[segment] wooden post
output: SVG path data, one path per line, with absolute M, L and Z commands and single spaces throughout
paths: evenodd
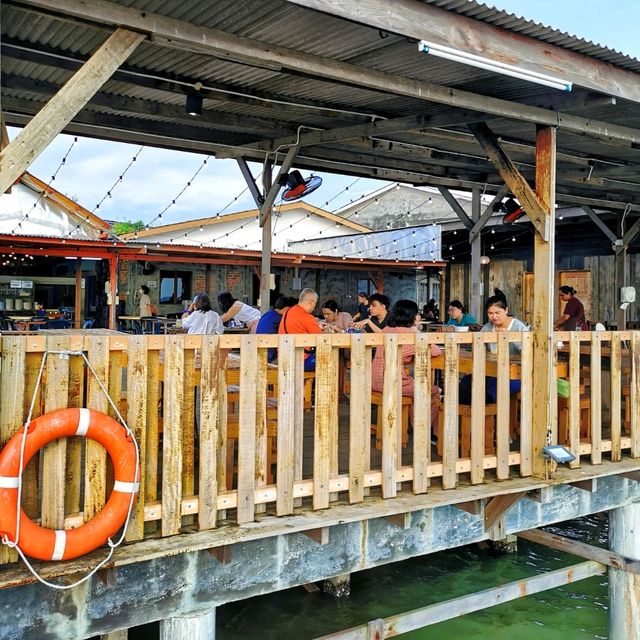
M 552 418 L 555 413 L 552 406 L 556 401 L 556 380 L 554 364 L 553 333 L 553 307 L 555 232 L 555 216 L 556 130 L 551 127 L 538 127 L 536 139 L 536 196 L 545 213 L 544 224 L 548 240 L 544 240 L 540 233 L 534 233 L 534 271 L 536 275 L 534 282 L 533 337 L 533 368 L 532 459 L 534 476 L 545 478 L 550 474 L 550 465 L 541 452 L 547 441 L 547 433 L 553 431 Z
M 617 330 L 626 330 L 626 311 L 620 308 L 619 298 L 620 288 L 626 285 L 627 280 L 626 276 L 627 272 L 626 266 L 627 260 L 627 245 L 623 244 L 622 246 L 616 247 L 615 258 L 614 281 L 614 294 L 615 312 L 614 317 L 617 324 Z
M 640 617 L 638 613 L 640 605 L 640 575 L 623 569 L 609 568 L 609 637 L 613 640 L 640 640 Z M 628 558 L 640 560 L 640 539 L 637 534 L 640 529 L 640 504 L 636 503 L 631 504 L 610 511 L 609 541 L 611 550 Z
M 483 300 L 483 291 L 482 272 L 480 260 L 482 251 L 481 240 L 481 234 L 479 233 L 474 236 L 470 233 L 471 255 L 470 290 L 470 311 L 474 318 L 478 321 L 482 318 Z M 481 198 L 481 192 L 477 189 L 472 190 L 472 220 L 474 224 L 478 222 L 480 218 Z
M 269 310 L 271 261 L 272 241 L 272 218 L 271 213 L 272 203 L 267 207 L 263 205 L 260 209 L 260 224 L 262 231 L 260 283 L 260 309 L 263 314 Z M 267 194 L 272 185 L 272 170 L 273 164 L 267 161 L 264 166 L 262 179 L 263 181 L 263 192 Z
M 108 305 L 109 313 L 108 322 L 109 329 L 114 330 L 117 328 L 116 318 L 118 289 L 118 256 L 116 255 L 109 258 L 109 274 L 110 289 L 109 293 L 111 304 Z
M 83 301 L 82 278 L 82 258 L 79 256 L 76 260 L 75 283 L 74 317 L 74 327 L 79 329 L 82 325 L 83 317 L 83 312 L 82 305 Z
M 195 613 L 182 617 L 169 618 L 160 622 L 160 640 L 215 640 L 216 630 L 215 620 L 216 616 L 216 608 L 199 613 Z

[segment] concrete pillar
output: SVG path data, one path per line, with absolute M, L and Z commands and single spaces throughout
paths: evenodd
M 640 575 L 619 569 L 609 568 L 609 640 L 640 640 Z M 640 503 L 635 503 L 609 511 L 609 541 L 611 550 L 624 556 L 640 561 Z
M 194 613 L 187 616 L 171 618 L 160 621 L 160 635 L 159 640 L 215 640 L 215 633 L 216 629 L 215 620 L 216 609 L 214 608 L 204 612 Z

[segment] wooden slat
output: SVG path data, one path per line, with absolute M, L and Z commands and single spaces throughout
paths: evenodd
M 216 453 L 218 441 L 220 406 L 220 393 L 219 378 L 225 379 L 221 364 L 220 338 L 216 336 L 207 336 L 203 339 L 201 355 L 201 383 L 199 437 L 199 503 L 198 522 L 200 530 L 215 528 L 216 524 L 216 504 L 219 487 L 217 481 L 217 457 Z
M 195 491 L 195 400 L 196 375 L 195 350 L 187 349 L 184 353 L 184 389 L 182 422 L 183 426 L 182 437 L 182 489 L 183 495 L 193 495 Z
M 238 495 L 237 516 L 238 524 L 254 521 L 256 458 L 256 405 L 258 366 L 258 358 L 257 339 L 255 335 L 246 336 L 241 345 L 239 419 L 238 458 Z
M 146 385 L 147 389 L 146 408 L 146 447 L 145 464 L 143 470 L 145 478 L 145 491 L 144 496 L 146 501 L 152 501 L 157 499 L 158 493 L 159 420 L 160 385 L 159 380 L 159 352 L 155 350 L 147 350 L 147 376 Z
M 331 396 L 334 383 L 331 356 L 331 337 L 326 335 L 319 335 L 317 339 L 316 356 L 316 396 L 314 429 L 313 502 L 313 509 L 323 509 L 329 507 L 329 484 L 331 468 L 331 423 L 332 417 Z
M 640 457 L 640 331 L 633 331 L 631 341 L 631 366 L 630 389 L 630 432 L 631 446 L 630 455 L 634 458 Z
M 521 391 L 520 418 L 520 449 L 521 453 L 520 466 L 520 475 L 524 477 L 532 475 L 533 471 L 532 451 L 533 447 L 532 430 L 532 402 L 533 390 L 531 373 L 533 364 L 533 336 L 528 332 L 524 332 L 522 336 L 521 371 L 522 380 Z
M 497 340 L 497 402 L 496 453 L 497 461 L 496 476 L 499 481 L 509 478 L 509 466 L 508 462 L 509 448 L 509 421 L 510 399 L 509 376 L 509 346 L 508 335 L 504 333 L 498 333 Z
M 84 517 L 85 522 L 92 519 L 104 507 L 106 492 L 106 450 L 94 440 L 86 439 L 85 456 Z M 109 343 L 108 336 L 90 336 L 88 340 L 88 350 L 87 357 L 98 377 L 104 385 L 108 385 L 109 359 Z M 108 408 L 108 400 L 92 373 L 87 372 L 87 407 L 107 414 Z
M 472 484 L 482 483 L 484 476 L 484 470 L 483 465 L 486 445 L 485 440 L 485 402 L 486 398 L 485 377 L 486 346 L 481 332 L 473 335 L 473 363 L 472 386 L 471 425 L 471 471 L 470 478 Z
M 43 453 L 42 468 L 42 505 L 41 518 L 42 526 L 54 529 L 60 529 L 64 526 L 66 446 L 66 438 L 61 438 L 45 446 Z M 45 413 L 68 407 L 69 358 L 54 354 L 49 354 L 46 362 Z M 52 350 L 63 350 L 67 348 L 67 338 L 48 336 L 48 348 Z
M 301 348 L 297 348 L 295 354 L 295 369 L 296 373 L 294 387 L 295 391 L 294 410 L 294 477 L 296 481 L 302 480 L 303 474 L 304 446 L 304 414 L 305 392 L 304 367 L 304 350 Z M 295 507 L 301 506 L 302 502 L 301 498 L 297 498 L 293 500 Z M 296 336 L 293 336 L 295 341 Z
M 295 349 L 295 343 L 290 335 L 282 335 L 279 340 L 278 357 L 277 458 L 277 490 L 276 511 L 278 516 L 292 513 L 294 508 L 294 494 L 293 490 L 295 477 L 295 413 L 296 409 L 295 402 L 296 398 L 295 385 L 296 374 Z
M 592 464 L 600 464 L 602 460 L 602 387 L 601 364 L 601 332 L 593 332 L 591 350 L 591 362 L 590 366 L 591 376 L 591 459 Z
M 611 457 L 611 461 L 618 461 L 622 459 L 621 445 L 622 411 L 621 403 L 622 397 L 622 375 L 621 344 L 620 333 L 614 332 L 611 337 L 611 352 L 610 365 L 611 387 L 610 413 L 611 435 L 611 444 L 612 442 Z
M 181 527 L 182 475 L 183 416 L 184 398 L 184 336 L 167 336 L 165 351 L 164 374 L 164 412 L 163 435 L 162 474 L 162 536 L 178 534 Z
M 489 531 L 508 510 L 523 497 L 526 495 L 526 492 L 513 492 L 515 493 L 506 494 L 494 497 L 485 506 L 484 514 L 485 530 Z
M 456 463 L 458 458 L 459 436 L 459 423 L 458 412 L 459 394 L 458 387 L 459 383 L 458 362 L 459 347 L 455 340 L 455 334 L 447 333 L 445 337 L 445 358 L 444 381 L 445 390 L 444 399 L 444 422 L 442 451 L 443 476 L 442 481 L 444 489 L 454 488 L 457 480 Z
M 67 441 L 65 481 L 66 488 L 65 495 L 65 513 L 76 513 L 80 511 L 82 464 L 82 455 L 84 447 L 84 439 L 80 437 L 69 437 Z M 79 408 L 84 407 L 85 371 L 85 363 L 83 358 L 79 356 L 72 356 L 69 361 L 69 380 L 68 407 Z
M 413 494 L 426 493 L 429 485 L 427 471 L 430 460 L 431 444 L 431 391 L 432 383 L 431 360 L 431 345 L 428 341 L 428 334 L 416 334 L 416 348 L 414 368 L 414 405 L 413 428 L 413 467 L 414 471 L 413 484 Z
M 256 487 L 265 486 L 267 483 L 267 476 L 268 472 L 267 465 L 267 393 L 267 349 L 258 349 L 257 358 L 256 401 L 256 433 L 255 466 L 255 481 Z M 254 508 L 256 513 L 261 513 L 265 511 L 265 505 L 258 505 Z
M 22 425 L 27 415 L 23 414 L 25 398 L 25 358 L 26 336 L 11 336 L 2 338 L 2 356 L 0 374 L 0 402 L 2 408 L 0 412 L 0 446 L 4 447 L 6 443 Z M 3 545 L 0 545 L 0 564 L 15 561 L 18 557 L 16 553 Z
M 43 388 L 41 384 L 36 391 L 36 385 L 39 371 L 42 360 L 42 354 L 36 353 L 26 353 L 25 366 L 24 386 L 19 388 L 19 397 L 24 397 L 24 421 L 29 414 L 30 408 L 35 395 L 32 419 L 43 414 Z M 32 519 L 36 519 L 40 517 L 39 476 L 41 456 L 34 456 L 23 472 L 22 507 L 27 515 Z M 68 485 L 69 494 L 77 493 L 79 496 L 79 482 L 77 491 Z M 66 509 L 67 512 L 77 512 L 79 508 L 74 509 Z M 1 406 L 4 412 L 4 402 Z M 66 459 L 69 460 L 69 451 Z M 81 477 L 80 472 L 76 477 Z M 67 499 L 65 493 L 65 505 Z
M 383 498 L 395 497 L 397 491 L 396 478 L 396 469 L 401 465 L 398 465 L 398 457 L 401 453 L 401 445 L 398 440 L 401 435 L 401 414 L 402 392 L 401 373 L 402 363 L 396 334 L 384 334 L 384 376 L 382 398 L 382 490 Z
M 109 351 L 109 381 L 108 388 L 111 399 L 117 408 L 121 410 L 122 391 L 123 383 L 123 377 L 122 360 L 123 352 L 117 351 Z M 109 403 L 107 409 L 108 414 L 115 419 L 117 419 L 115 412 Z
M 338 449 L 339 439 L 339 377 L 341 356 L 339 348 L 333 347 L 331 353 L 331 366 L 334 384 L 332 386 L 330 400 L 330 410 L 332 418 L 329 423 L 330 435 L 330 478 L 337 478 L 339 465 L 339 453 Z M 330 502 L 336 501 L 339 498 L 337 493 L 330 494 Z
M 571 332 L 569 344 L 570 345 L 569 376 L 569 390 L 570 394 L 568 402 L 569 410 L 569 449 L 577 458 L 569 464 L 570 468 L 580 468 L 580 434 L 581 428 L 580 421 L 581 417 L 580 412 L 580 341 L 578 332 Z
M 350 410 L 349 433 L 349 503 L 361 502 L 364 498 L 364 475 L 369 467 L 369 460 L 367 456 L 367 444 L 370 440 L 371 408 L 367 382 L 370 381 L 370 369 L 371 359 L 362 334 L 353 334 L 351 339 L 350 366 Z
M 147 345 L 145 336 L 130 336 L 129 341 L 127 376 L 127 411 L 126 420 L 138 445 L 140 457 L 140 470 L 145 469 L 146 449 L 147 384 Z M 144 538 L 145 475 L 141 471 L 139 477 L 140 485 L 137 499 L 134 504 L 126 534 L 126 541 L 140 540 Z

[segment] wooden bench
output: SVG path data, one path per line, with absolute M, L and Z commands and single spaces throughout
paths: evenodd
M 376 436 L 376 449 L 382 449 L 382 393 L 373 391 L 371 395 L 371 405 L 376 407 L 376 423 L 371 425 L 371 433 Z M 407 447 L 409 439 L 408 435 L 409 417 L 409 410 L 413 403 L 413 396 L 402 396 L 402 409 L 401 413 L 402 431 L 402 447 Z

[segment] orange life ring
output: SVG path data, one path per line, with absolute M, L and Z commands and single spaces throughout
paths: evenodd
M 96 441 L 105 447 L 113 462 L 115 481 L 112 493 L 103 509 L 91 520 L 76 529 L 58 531 L 41 527 L 30 520 L 20 507 L 19 548 L 28 556 L 42 560 L 68 560 L 87 554 L 102 545 L 119 530 L 126 521 L 133 495 L 137 494 L 139 488 L 136 449 L 132 438 L 127 435 L 121 424 L 106 414 L 92 410 L 75 408 L 56 410 L 35 419 L 30 424 L 26 438 L 23 463 L 23 469 L 38 450 L 56 439 L 71 436 L 85 436 Z M 9 441 L 0 454 L 0 534 L 15 542 L 20 455 L 24 433 L 21 429 Z

